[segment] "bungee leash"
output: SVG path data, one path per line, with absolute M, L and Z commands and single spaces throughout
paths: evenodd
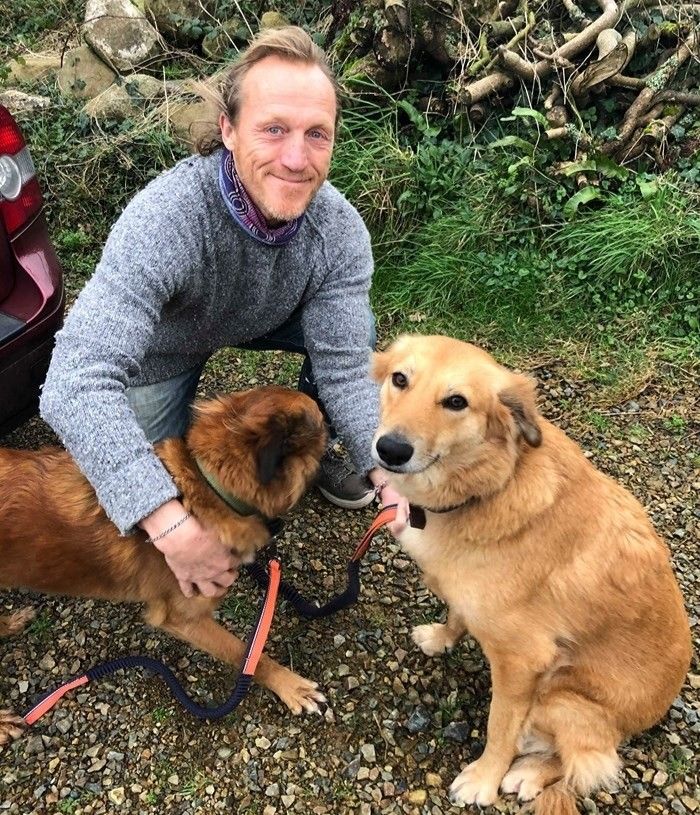
M 293 585 L 285 581 L 281 581 L 279 590 L 282 597 L 290 603 L 299 615 L 307 619 L 317 619 L 329 616 L 354 604 L 358 599 L 360 591 L 360 580 L 359 576 L 360 562 L 371 542 L 381 528 L 396 518 L 397 505 L 393 504 L 382 508 L 364 534 L 347 565 L 347 587 L 342 593 L 336 595 L 322 606 L 318 602 L 306 600 Z M 265 585 L 265 570 L 259 563 L 255 562 L 245 567 L 246 571 L 254 578 L 259 585 Z
M 255 626 L 247 644 L 245 659 L 234 688 L 228 700 L 217 707 L 208 707 L 200 705 L 189 696 L 171 669 L 161 662 L 146 656 L 136 655 L 119 658 L 94 666 L 80 676 L 70 680 L 41 698 L 22 718 L 27 725 L 32 725 L 55 705 L 68 691 L 86 684 L 91 680 L 98 680 L 118 670 L 140 667 L 156 672 L 165 680 L 173 695 L 188 712 L 201 719 L 219 719 L 231 713 L 240 703 L 248 691 L 259 660 L 262 654 L 272 621 L 281 577 L 281 566 L 279 560 L 273 558 L 268 563 L 266 583 L 266 592 Z
M 299 614 L 308 619 L 323 618 L 348 607 L 358 600 L 360 589 L 359 569 L 361 560 L 378 531 L 396 518 L 397 505 L 393 504 L 380 510 L 358 544 L 347 566 L 348 581 L 346 589 L 322 606 L 307 600 L 290 584 L 281 580 L 281 564 L 276 556 L 270 558 L 266 570 L 260 563 L 254 562 L 243 567 L 266 591 L 256 624 L 248 641 L 244 662 L 231 695 L 227 701 L 216 707 L 201 706 L 189 696 L 171 669 L 158 660 L 146 656 L 136 655 L 118 658 L 95 666 L 44 695 L 23 717 L 25 724 L 31 726 L 58 703 L 61 698 L 71 690 L 120 670 L 141 667 L 157 673 L 165 680 L 173 695 L 188 712 L 201 719 L 219 719 L 231 713 L 240 703 L 248 691 L 268 636 L 274 614 L 278 593 L 287 599 Z M 422 529 L 426 520 L 411 508 L 411 526 Z

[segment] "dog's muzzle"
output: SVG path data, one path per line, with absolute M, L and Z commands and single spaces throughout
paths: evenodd
M 414 453 L 414 448 L 405 437 L 397 433 L 381 435 L 376 441 L 375 446 L 377 456 L 381 465 L 390 470 L 401 467 L 409 462 Z

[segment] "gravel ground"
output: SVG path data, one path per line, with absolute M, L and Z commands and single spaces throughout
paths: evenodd
M 324 716 L 292 717 L 267 692 L 255 687 L 235 714 L 214 723 L 199 723 L 173 702 L 161 680 L 138 670 L 116 675 L 69 694 L 52 712 L 0 755 L 0 811 L 21 815 L 56 813 L 220 813 L 416 813 L 436 815 L 459 811 L 447 801 L 446 788 L 464 763 L 481 753 L 489 700 L 489 673 L 477 645 L 468 639 L 451 655 L 429 660 L 412 645 L 409 631 L 414 624 L 442 618 L 443 608 L 421 585 L 416 570 L 386 533 L 375 542 L 362 567 L 363 589 L 360 604 L 328 620 L 304 623 L 283 601 L 278 608 L 267 652 L 320 683 L 331 704 Z M 596 384 L 567 380 L 562 362 L 533 370 L 541 384 L 543 414 L 573 434 L 600 468 L 625 484 L 646 506 L 657 529 L 669 543 L 689 611 L 697 651 L 700 629 L 700 556 L 698 552 L 700 467 L 698 387 L 673 377 L 651 382 L 634 399 L 601 410 Z M 8 611 L 32 604 L 39 615 L 24 634 L 1 642 L 0 706 L 26 711 L 35 696 L 94 664 L 123 654 L 140 653 L 164 659 L 200 699 L 222 701 L 230 691 L 234 671 L 141 624 L 138 608 L 62 598 L 40 598 L 18 590 L 3 594 L 2 605 Z M 586 813 L 699 813 L 700 672 L 697 660 L 667 719 L 620 749 L 625 763 L 617 791 L 601 792 L 581 804 Z M 353 513 L 332 508 L 315 494 L 308 494 L 287 521 L 280 548 L 285 576 L 306 594 L 324 599 L 344 586 L 346 560 L 372 516 L 371 509 Z M 245 637 L 257 607 L 259 593 L 243 575 L 220 612 Z M 203 383 L 204 393 L 243 386 L 233 371 L 238 360 L 231 352 L 216 359 Z M 243 362 L 247 382 L 290 381 L 290 360 L 269 354 L 262 368 Z M 35 447 L 54 439 L 38 418 L 4 441 L 11 446 Z M 504 799 L 491 811 L 518 812 L 517 803 Z

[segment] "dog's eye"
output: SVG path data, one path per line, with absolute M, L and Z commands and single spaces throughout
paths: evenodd
M 406 376 L 400 372 L 394 372 L 392 375 L 392 383 L 396 388 L 401 389 L 405 389 L 408 385 L 408 380 Z
M 468 405 L 466 398 L 458 394 L 455 394 L 444 399 L 442 402 L 443 407 L 449 410 L 456 411 L 464 410 Z

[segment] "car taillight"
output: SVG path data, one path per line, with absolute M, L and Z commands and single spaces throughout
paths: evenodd
M 42 197 L 31 156 L 17 124 L 7 109 L 0 105 L 0 214 L 10 238 L 32 220 L 42 206 Z

